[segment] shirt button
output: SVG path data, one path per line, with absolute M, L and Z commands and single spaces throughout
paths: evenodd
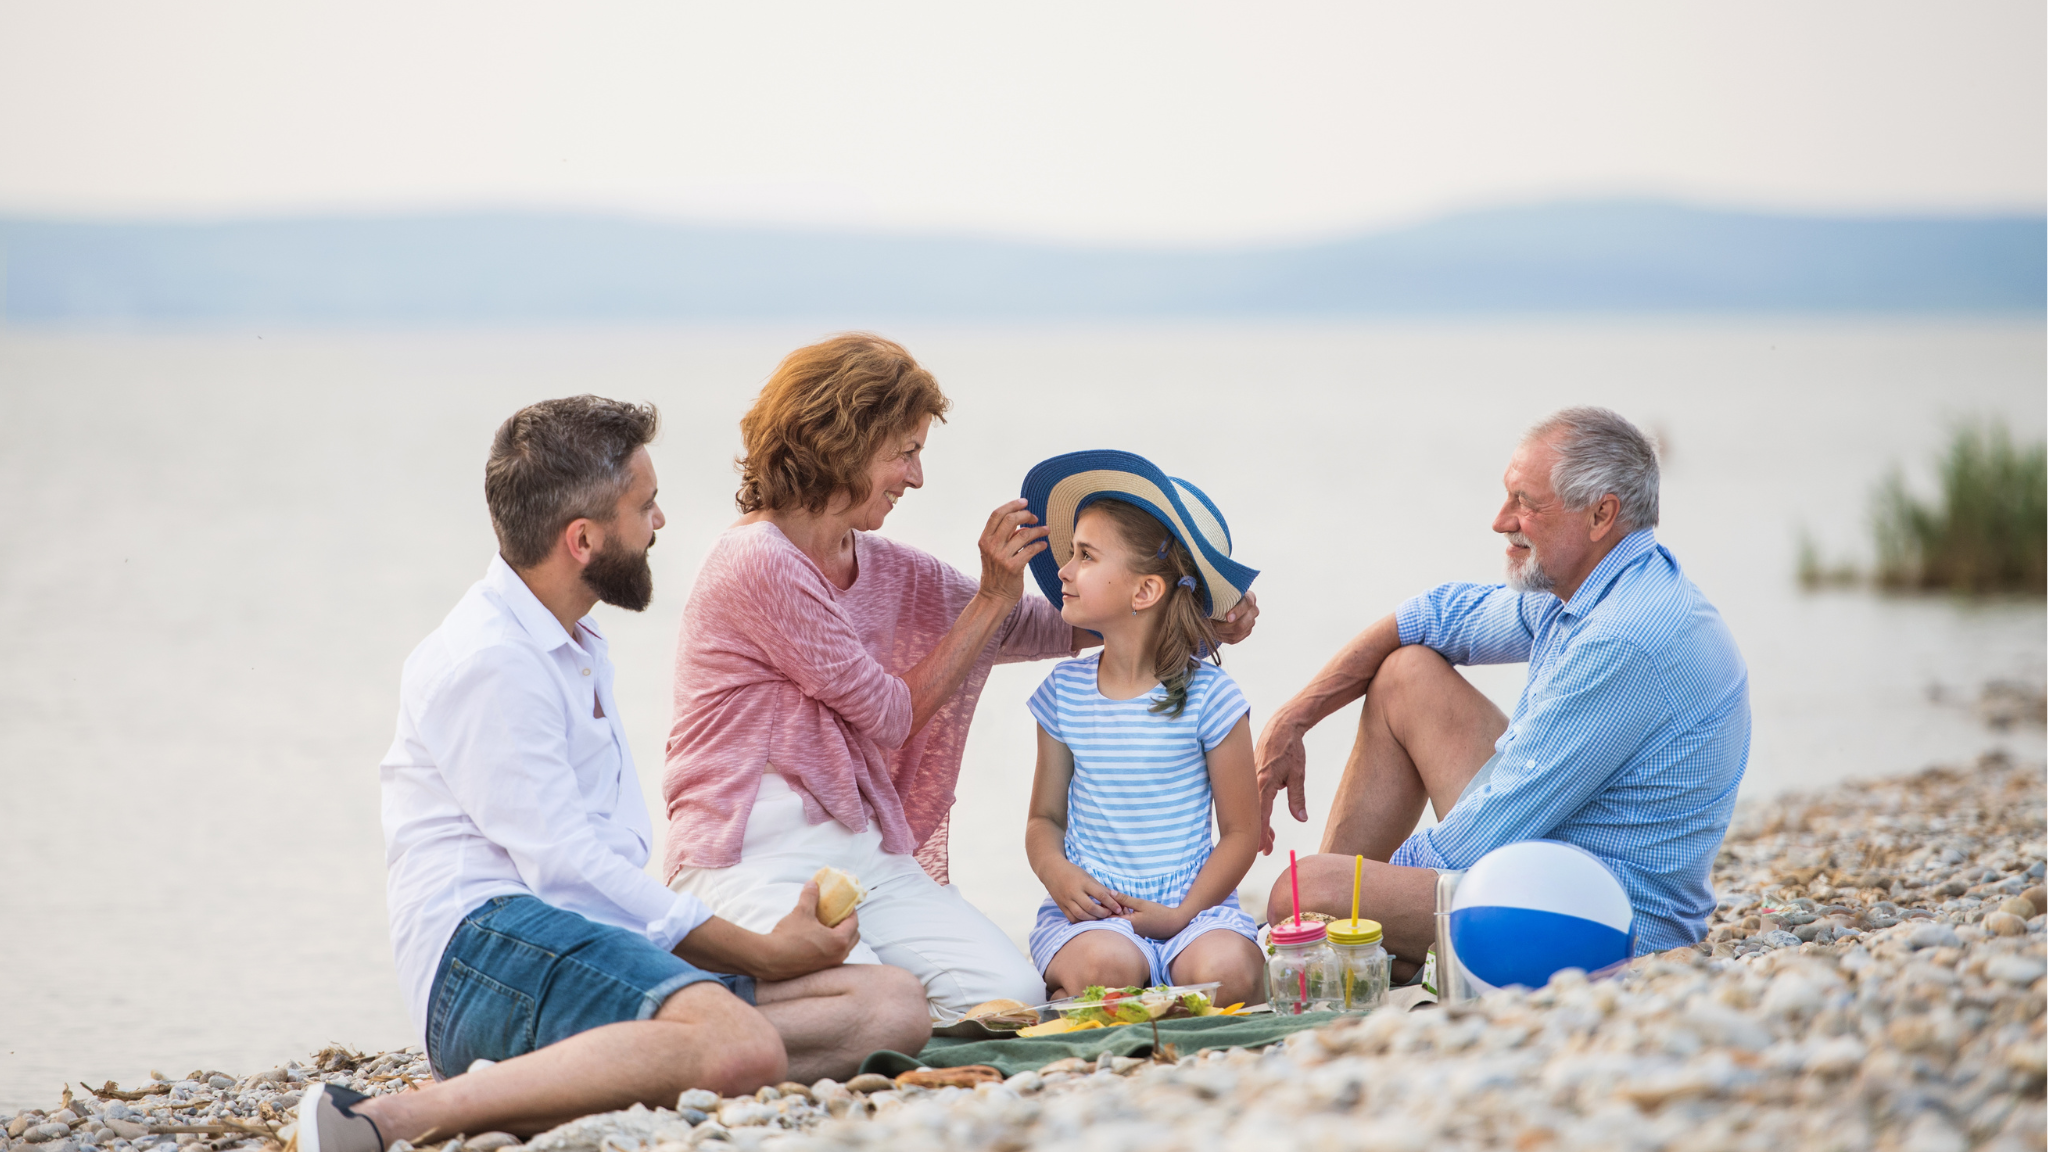
M 585 668 L 581 670 L 583 675 L 588 676 L 592 674 L 590 668 Z

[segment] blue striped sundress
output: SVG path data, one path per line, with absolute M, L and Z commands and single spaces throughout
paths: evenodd
M 1212 794 L 1206 757 L 1250 710 L 1242 691 L 1231 677 L 1215 665 L 1200 663 L 1190 679 L 1186 707 L 1178 717 L 1150 711 L 1158 692 L 1119 702 L 1101 695 L 1098 686 L 1099 653 L 1058 663 L 1027 704 L 1045 733 L 1067 746 L 1074 758 L 1064 843 L 1065 856 L 1112 891 L 1170 906 L 1181 903 L 1213 849 Z M 1033 958 L 1042 973 L 1060 948 L 1084 930 L 1121 930 L 1149 955 L 1155 984 L 1166 982 L 1171 961 L 1189 942 L 1206 931 L 1225 929 L 1256 939 L 1256 924 L 1240 909 L 1234 892 L 1225 902 L 1202 912 L 1182 933 L 1165 942 L 1138 937 L 1127 921 L 1116 917 L 1072 924 L 1049 898 L 1042 904 L 1030 941 Z

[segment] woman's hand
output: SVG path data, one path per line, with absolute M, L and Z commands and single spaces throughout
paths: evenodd
M 1233 644 L 1241 642 L 1249 636 L 1253 630 L 1259 611 L 1255 594 L 1247 590 L 1239 603 L 1223 619 L 1213 623 L 1220 643 Z
M 1080 867 L 1070 865 L 1055 872 L 1053 879 L 1047 885 L 1048 893 L 1071 923 L 1099 920 L 1115 915 L 1124 915 L 1128 910 L 1123 900 Z
M 992 512 L 979 541 L 982 565 L 980 592 L 1006 604 L 1013 604 L 1022 596 L 1023 574 L 1030 560 L 1049 546 L 1046 541 L 1050 528 L 1037 526 L 1037 518 L 1026 510 L 1027 501 L 1020 498 L 1003 504 Z
M 1120 895 L 1118 899 L 1126 906 L 1125 916 L 1139 935 L 1154 940 L 1168 940 L 1186 928 L 1196 913 L 1184 911 L 1179 907 L 1170 907 L 1153 902 Z

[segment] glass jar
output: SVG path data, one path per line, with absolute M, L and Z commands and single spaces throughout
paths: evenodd
M 1273 1013 L 1287 1015 L 1336 1010 L 1336 997 L 1340 982 L 1335 957 L 1326 941 L 1326 929 L 1322 922 L 1288 920 L 1273 925 L 1269 938 L 1275 949 L 1267 962 L 1267 986 L 1269 1003 Z
M 1338 1011 L 1367 1012 L 1379 1007 L 1387 992 L 1390 980 L 1390 958 L 1382 946 L 1382 927 L 1378 922 L 1364 919 L 1334 921 L 1326 927 L 1327 938 L 1337 970 Z

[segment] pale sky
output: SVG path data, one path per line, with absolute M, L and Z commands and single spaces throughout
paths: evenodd
M 1700 203 L 1837 212 L 2042 210 L 2044 195 L 2044 18 L 2041 0 L 1982 2 L 1267 3 L 1151 2 L 915 3 L 423 2 L 0 0 L 0 213 L 96 217 L 532 208 L 619 211 L 645 216 L 1153 244 L 1214 243 L 1336 235 L 1468 207 L 1582 196 L 1653 195 Z

